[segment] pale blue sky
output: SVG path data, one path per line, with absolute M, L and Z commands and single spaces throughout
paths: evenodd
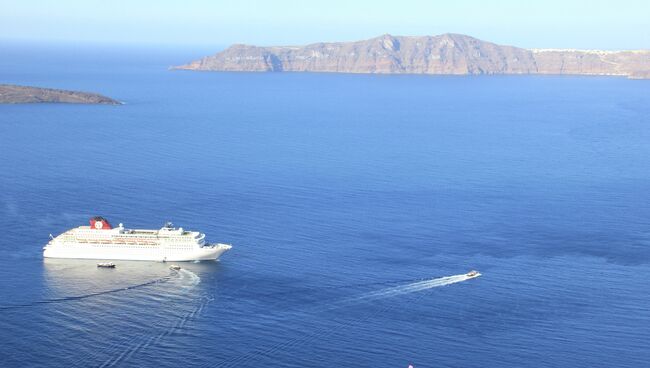
M 25 40 L 112 43 L 135 43 L 205 45 L 227 45 L 232 43 L 271 44 L 301 44 L 320 41 L 343 41 L 369 38 L 385 33 L 400 35 L 429 35 L 449 32 L 468 34 L 485 40 L 524 47 L 596 48 L 611 49 L 650 48 L 650 0 L 620 0 L 614 1 L 588 0 L 546 0 L 542 1 L 508 0 L 485 1 L 473 0 L 437 1 L 411 0 L 376 1 L 360 0 L 295 1 L 291 0 L 261 1 L 239 0 L 228 1 L 188 0 L 181 1 L 159 0 L 66 0 L 50 1 L 28 0 L 0 0 L 0 38 L 6 40 Z

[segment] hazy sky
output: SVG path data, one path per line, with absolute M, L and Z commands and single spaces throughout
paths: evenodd
M 286 0 L 264 1 L 236 0 L 229 1 L 187 0 L 181 1 L 159 0 L 67 0 L 49 1 L 27 0 L 0 0 L 0 38 L 6 40 L 31 40 L 48 41 L 214 45 L 227 45 L 232 43 L 271 44 L 301 44 L 320 41 L 340 41 L 364 39 L 387 33 L 398 35 L 429 35 L 450 32 L 467 34 L 490 41 L 524 47 L 593 48 L 613 49 L 650 48 L 650 0 L 575 0 L 498 0 L 494 1 L 465 0 L 431 1 L 417 0 L 368 1 L 340 0 L 298 1 Z

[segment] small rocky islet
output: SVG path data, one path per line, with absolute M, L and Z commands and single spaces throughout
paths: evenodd
M 6 84 L 0 84 L 0 104 L 14 104 L 37 103 L 56 103 L 87 104 L 118 105 L 122 103 L 121 102 L 99 94 L 85 92 L 27 86 L 23 86 Z

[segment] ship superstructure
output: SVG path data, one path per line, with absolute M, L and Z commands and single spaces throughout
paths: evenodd
M 174 261 L 215 260 L 226 251 L 231 249 L 231 245 L 218 243 L 209 245 L 205 240 L 205 234 L 195 231 L 188 231 L 181 228 L 175 228 L 171 223 L 167 223 L 161 228 L 157 230 L 127 229 L 121 223 L 114 229 L 104 217 L 92 217 L 90 221 L 90 226 L 81 226 L 69 230 L 51 239 L 44 248 L 44 257 L 53 258 L 73 258 L 119 260 Z

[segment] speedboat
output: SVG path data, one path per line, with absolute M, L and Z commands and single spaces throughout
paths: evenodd
M 172 270 L 177 271 L 181 269 L 181 267 L 177 265 L 171 265 L 169 268 Z
M 478 271 L 474 270 L 471 271 L 466 274 L 466 276 L 472 278 L 477 277 L 481 275 Z
M 101 263 L 97 263 L 97 267 L 102 268 L 114 268 L 117 266 L 112 262 L 99 262 Z

